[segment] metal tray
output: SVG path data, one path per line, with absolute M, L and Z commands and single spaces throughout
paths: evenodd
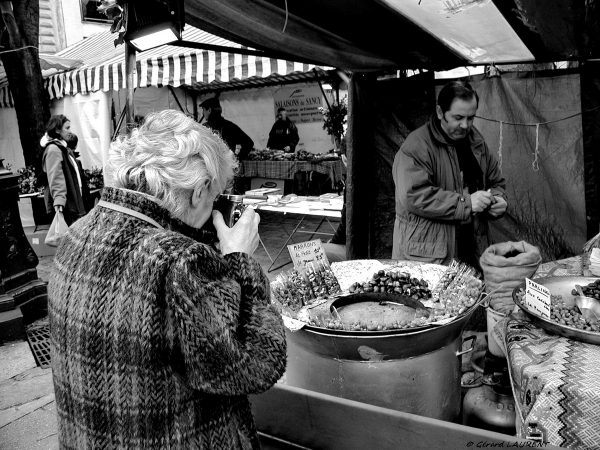
M 600 333 L 586 331 L 565 325 L 560 324 L 540 316 L 529 310 L 526 305 L 519 300 L 517 294 L 522 288 L 524 291 L 526 283 L 524 282 L 513 290 L 513 298 L 516 304 L 531 318 L 532 322 L 548 332 L 572 339 L 592 344 L 600 345 Z M 570 276 L 568 277 L 551 277 L 535 279 L 535 282 L 548 288 L 552 295 L 561 295 L 567 305 L 574 305 L 574 297 L 571 292 L 576 284 L 584 286 L 597 280 L 599 278 Z

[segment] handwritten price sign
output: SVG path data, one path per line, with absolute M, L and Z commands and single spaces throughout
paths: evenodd
M 531 311 L 541 316 L 549 319 L 551 316 L 551 293 L 547 288 L 528 279 L 526 279 L 526 287 L 525 304 Z
M 314 240 L 310 241 L 289 245 L 287 246 L 294 265 L 296 269 L 305 267 L 309 262 L 328 262 L 328 261 L 320 240 Z

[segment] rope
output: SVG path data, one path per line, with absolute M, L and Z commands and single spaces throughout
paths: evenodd
M 544 122 L 534 123 L 524 123 L 514 122 L 502 121 L 495 119 L 485 118 L 487 117 L 476 116 L 476 118 L 486 121 L 498 123 L 502 123 L 506 125 L 539 127 L 541 125 L 546 125 L 555 123 L 567 120 L 575 117 L 580 116 L 585 113 L 593 112 L 600 109 L 600 106 L 584 111 L 579 112 L 562 118 Z
M 7 53 L 20 51 L 29 48 L 33 48 L 37 50 L 38 48 L 34 46 L 30 45 L 26 45 L 28 46 L 21 47 L 19 48 L 2 51 L 0 51 L 0 54 L 4 54 Z
M 289 14 L 288 5 L 287 0 L 283 0 L 285 1 L 285 14 L 286 12 L 285 18 L 285 22 L 282 31 L 282 33 L 285 33 L 288 22 Z
M 539 156 L 539 128 L 540 124 L 536 124 L 536 139 L 534 155 L 534 160 L 532 164 L 533 170 L 537 172 L 538 170 L 539 172 L 539 164 L 538 160 Z
M 502 167 L 503 159 L 502 161 L 503 135 L 503 123 L 504 122 L 500 121 L 499 134 L 499 141 L 498 158 L 500 171 L 502 172 Z
M 532 127 L 536 127 L 536 138 L 534 154 L 534 158 L 532 165 L 534 171 L 539 171 L 539 134 L 540 126 L 556 123 L 574 118 L 582 115 L 585 113 L 593 112 L 600 109 L 600 105 L 596 107 L 570 115 L 559 119 L 536 123 L 530 123 L 510 122 L 478 116 L 475 116 L 479 119 L 490 122 L 499 123 L 499 139 L 498 158 L 500 170 L 502 170 L 503 130 L 504 125 Z

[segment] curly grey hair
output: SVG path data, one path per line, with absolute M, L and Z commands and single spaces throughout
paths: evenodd
M 184 114 L 174 110 L 166 110 L 149 114 L 142 125 L 132 131 L 129 137 L 119 139 L 112 144 L 109 155 L 108 169 L 113 173 L 113 186 L 131 189 L 153 196 L 175 217 L 182 218 L 191 203 L 192 196 L 195 191 L 206 188 L 215 196 L 225 190 L 232 179 L 237 165 L 234 155 L 222 140 L 209 129 L 199 124 Z

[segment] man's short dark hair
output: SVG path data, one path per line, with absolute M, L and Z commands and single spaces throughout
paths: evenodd
M 468 82 L 460 81 L 453 81 L 446 84 L 440 91 L 438 95 L 437 103 L 440 107 L 443 114 L 450 109 L 452 104 L 455 99 L 460 99 L 466 101 L 472 100 L 475 97 L 478 107 L 479 99 L 477 93 Z
M 76 150 L 78 143 L 78 139 L 77 135 L 73 133 L 69 133 L 66 139 L 67 147 L 72 150 Z
M 277 113 L 279 113 L 283 111 L 284 111 L 288 112 L 287 111 L 285 107 L 280 107 L 279 109 L 278 107 Z
M 62 130 L 64 124 L 70 120 L 67 117 L 61 114 L 55 115 L 51 117 L 46 126 L 46 132 L 50 138 L 55 139 L 61 139 L 60 131 Z

